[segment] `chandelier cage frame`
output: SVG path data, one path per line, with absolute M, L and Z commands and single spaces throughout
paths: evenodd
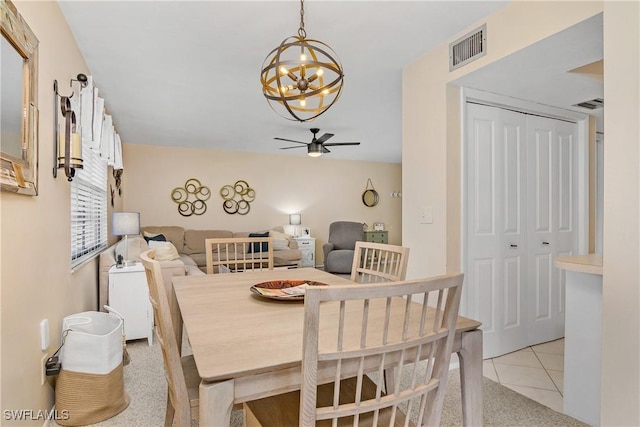
M 337 55 L 333 49 L 325 43 L 315 39 L 307 39 L 304 27 L 304 1 L 301 0 L 301 21 L 297 36 L 290 36 L 283 40 L 278 47 L 270 51 L 262 65 L 261 80 L 264 95 L 270 107 L 278 114 L 287 119 L 303 122 L 312 120 L 325 112 L 338 100 L 341 94 L 344 80 L 344 73 Z

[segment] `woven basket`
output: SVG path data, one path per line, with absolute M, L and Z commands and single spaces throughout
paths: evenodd
M 64 426 L 81 426 L 100 422 L 116 415 L 128 407 L 129 403 L 129 398 L 124 389 L 123 367 L 122 363 L 107 374 L 96 374 L 75 372 L 62 369 L 57 379 L 55 392 L 56 408 L 57 412 L 66 411 L 66 419 L 58 419 L 57 423 Z

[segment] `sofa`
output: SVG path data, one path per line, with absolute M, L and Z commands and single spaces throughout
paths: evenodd
M 116 262 L 117 255 L 121 254 L 131 260 L 139 261 L 139 254 L 149 249 L 149 244 L 144 237 L 151 239 L 157 238 L 160 234 L 175 247 L 175 255 L 161 261 L 162 274 L 166 286 L 171 287 L 171 278 L 175 276 L 194 275 L 204 275 L 206 270 L 205 238 L 234 238 L 247 237 L 253 233 L 265 233 L 269 230 L 269 235 L 274 238 L 274 267 L 292 266 L 297 267 L 301 266 L 302 254 L 298 249 L 296 241 L 284 233 L 283 227 L 277 227 L 267 230 L 233 232 L 228 230 L 192 230 L 177 226 L 148 226 L 141 228 L 141 234 L 137 236 L 129 236 L 128 241 L 128 253 L 123 241 L 116 243 L 100 254 L 99 263 L 99 291 L 100 309 L 103 310 L 103 306 L 108 303 L 108 271 Z

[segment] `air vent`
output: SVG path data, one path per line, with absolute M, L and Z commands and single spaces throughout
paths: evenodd
M 486 23 L 484 25 L 449 44 L 449 71 L 452 71 L 465 65 L 485 55 L 487 47 L 486 32 Z
M 592 100 L 582 102 L 577 104 L 575 104 L 572 106 L 580 107 L 591 110 L 599 109 L 604 107 L 604 100 L 601 98 L 597 98 Z

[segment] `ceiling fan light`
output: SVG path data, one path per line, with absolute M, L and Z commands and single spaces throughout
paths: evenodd
M 315 133 L 314 135 L 314 141 L 308 144 L 307 147 L 308 151 L 308 155 L 311 157 L 318 157 L 322 155 L 323 153 L 323 148 L 322 144 L 315 142 Z

